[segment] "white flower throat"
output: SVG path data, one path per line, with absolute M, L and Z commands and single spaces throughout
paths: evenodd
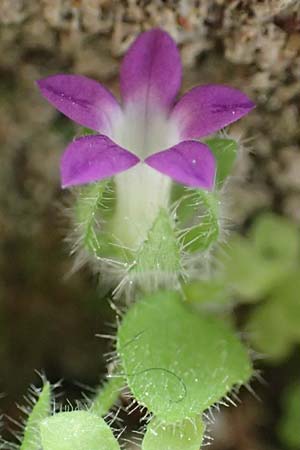
M 115 176 L 117 200 L 113 232 L 120 243 L 135 250 L 145 239 L 148 232 L 157 216 L 160 209 L 168 207 L 169 203 L 171 184 L 171 179 L 141 162 L 141 163 L 125 172 Z M 116 143 L 140 157 L 142 161 L 148 156 L 152 154 L 168 148 L 179 142 L 179 136 L 174 123 L 169 120 L 163 112 L 153 108 L 145 112 L 145 108 L 138 107 L 135 103 L 127 106 L 123 116 L 116 123 L 112 132 L 112 138 Z

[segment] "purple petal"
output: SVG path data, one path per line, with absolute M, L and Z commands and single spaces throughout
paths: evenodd
M 115 175 L 132 167 L 139 162 L 139 158 L 111 141 L 107 136 L 101 135 L 91 135 L 74 140 L 67 148 L 62 157 L 61 162 L 61 173 L 62 187 L 66 187 L 94 182 Z
M 71 119 L 83 126 L 87 127 L 100 132 L 108 132 L 111 128 L 111 124 L 116 114 L 120 114 L 121 109 L 117 101 L 109 91 L 96 81 L 83 76 L 75 75 L 62 75 L 49 76 L 36 82 L 43 96 L 61 112 Z
M 177 121 L 182 139 L 188 139 L 197 138 L 211 134 L 236 121 L 251 111 L 255 106 L 253 102 L 244 94 L 238 90 L 230 87 L 219 85 L 203 85 L 205 86 L 195 87 L 183 96 L 175 106 L 170 117 Z
M 207 145 L 194 141 L 184 141 L 168 149 L 152 155 L 145 159 L 145 163 L 160 172 L 170 177 L 178 182 L 189 186 L 208 190 L 212 190 L 214 186 L 215 176 L 215 160 L 211 151 Z
M 125 103 L 129 101 L 137 101 L 143 103 L 146 107 L 150 104 L 157 104 L 169 108 L 178 92 L 181 82 L 181 65 L 180 56 L 176 44 L 169 34 L 159 29 L 154 29 L 143 33 L 137 38 L 125 56 L 121 67 L 120 78 L 122 96 Z

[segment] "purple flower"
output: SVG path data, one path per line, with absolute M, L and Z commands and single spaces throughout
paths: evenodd
M 244 116 L 255 106 L 241 91 L 225 86 L 212 84 L 194 88 L 183 96 L 178 102 L 174 104 L 181 82 L 181 65 L 179 53 L 174 41 L 167 33 L 159 29 L 154 29 L 140 35 L 128 51 L 121 66 L 120 79 L 122 99 L 121 106 L 109 91 L 96 81 L 77 75 L 54 75 L 38 81 L 38 85 L 44 97 L 60 111 L 79 124 L 97 131 L 99 134 L 79 138 L 70 143 L 62 157 L 61 164 L 61 178 L 63 187 L 95 182 L 118 174 L 138 165 L 127 173 L 136 179 L 132 184 L 132 192 L 141 189 L 151 191 L 153 182 L 159 183 L 158 196 L 169 187 L 169 178 L 188 186 L 210 190 L 214 188 L 215 170 L 215 160 L 208 146 L 195 140 L 215 132 Z M 124 181 L 122 191 L 129 179 L 118 175 L 117 180 Z M 128 189 L 123 195 L 130 195 Z

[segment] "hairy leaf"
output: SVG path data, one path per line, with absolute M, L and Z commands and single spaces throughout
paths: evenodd
M 202 442 L 205 429 L 205 427 L 200 417 L 198 417 L 192 420 L 186 420 L 178 424 L 165 424 L 154 418 L 151 421 L 147 428 L 142 445 L 142 450 L 199 450 Z
M 21 445 L 20 450 L 40 450 L 41 446 L 40 433 L 39 426 L 42 421 L 50 415 L 51 403 L 51 387 L 49 383 L 45 382 L 37 401 L 32 410 L 28 418 L 25 428 L 23 440 Z
M 111 430 L 102 418 L 96 415 L 86 411 L 73 411 L 71 412 L 62 412 L 46 419 L 41 424 L 41 437 L 43 450 L 120 450 L 119 444 L 113 435 Z
M 203 314 L 197 314 L 182 303 L 178 295 L 172 292 L 159 292 L 139 301 L 130 309 L 119 328 L 117 348 L 128 384 L 135 398 L 161 420 L 171 423 L 194 417 L 219 400 L 235 385 L 240 385 L 248 380 L 252 372 L 247 350 L 242 345 L 231 328 L 213 317 Z
M 114 404 L 118 398 L 120 393 L 121 388 L 123 387 L 124 383 L 123 377 L 113 376 L 107 380 L 105 384 L 100 388 L 93 401 L 90 407 L 90 412 L 102 416 L 106 415 L 110 409 Z

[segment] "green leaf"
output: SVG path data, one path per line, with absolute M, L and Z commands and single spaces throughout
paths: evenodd
M 262 304 L 258 305 L 250 317 L 247 324 L 247 329 L 252 342 L 255 348 L 262 352 L 268 357 L 275 360 L 280 360 L 288 356 L 295 343 L 300 343 L 300 329 L 299 325 L 300 309 L 299 295 L 300 289 L 300 271 L 295 271 L 286 278 L 270 295 L 269 299 Z
M 252 239 L 256 249 L 264 258 L 271 261 L 274 260 L 280 260 L 282 264 L 284 262 L 291 265 L 299 258 L 299 232 L 296 225 L 284 218 L 268 213 L 259 217 L 255 222 L 251 230 L 250 239 Z
M 109 180 L 104 180 L 98 183 L 94 183 L 81 188 L 78 192 L 77 202 L 75 207 L 76 219 L 79 225 L 79 231 L 82 244 L 85 249 L 92 254 L 98 255 L 101 254 L 102 245 L 99 237 L 98 228 L 98 220 L 99 210 L 101 209 L 103 200 L 108 184 Z
M 234 237 L 229 243 L 226 248 L 226 253 L 220 256 L 220 259 L 223 264 L 224 270 L 224 276 L 226 280 L 236 293 L 243 297 L 247 300 L 256 301 L 265 296 L 286 277 L 290 267 L 285 265 L 279 260 L 267 260 L 260 255 L 251 241 L 241 237 Z
M 149 272 L 168 273 L 177 273 L 180 269 L 180 251 L 174 230 L 172 220 L 166 210 L 161 209 L 152 227 L 148 233 L 147 239 L 142 244 L 135 257 L 135 263 L 130 273 L 142 273 L 149 274 Z
M 187 307 L 175 292 L 159 292 L 143 299 L 135 304 L 126 315 L 118 331 L 117 349 L 128 385 L 137 401 L 146 407 L 161 420 L 172 423 L 194 417 L 219 400 L 231 390 L 234 385 L 240 385 L 250 378 L 252 370 L 247 351 L 238 339 L 232 329 L 221 321 L 205 314 L 196 314 Z
M 50 415 L 51 403 L 51 387 L 49 383 L 45 382 L 37 401 L 32 410 L 29 416 L 25 427 L 23 440 L 21 445 L 20 450 L 40 450 L 41 444 L 39 426 L 42 421 Z
M 220 258 L 223 263 L 224 269 L 224 276 L 237 293 L 249 300 L 258 300 L 267 295 L 276 287 L 281 284 L 286 277 L 294 270 L 298 263 L 299 251 L 299 233 L 296 226 L 283 218 L 268 213 L 258 218 L 251 228 L 248 238 L 236 237 L 230 241 L 227 247 L 225 255 Z
M 200 417 L 198 417 L 192 420 L 186 420 L 178 424 L 170 424 L 170 425 L 162 423 L 154 417 L 151 421 L 147 428 L 142 445 L 142 450 L 199 450 L 202 443 L 205 427 Z
M 230 173 L 237 157 L 238 145 L 236 141 L 231 139 L 212 138 L 210 139 L 206 139 L 205 142 L 211 149 L 216 159 L 217 169 L 216 178 L 216 182 L 217 188 L 221 186 Z
M 219 202 L 217 193 L 204 191 L 195 191 L 195 203 L 204 206 L 205 211 L 201 217 L 201 221 L 200 223 L 189 228 L 182 233 L 182 242 L 184 249 L 190 252 L 200 251 L 204 251 L 217 241 L 220 232 L 219 223 Z
M 277 306 L 281 311 L 281 321 L 282 325 L 284 324 L 289 333 L 293 340 L 300 342 L 300 328 L 299 324 L 300 314 L 300 302 L 299 298 L 300 286 L 300 270 L 296 270 L 289 275 L 281 285 L 277 287 L 272 296 L 272 304 Z
M 300 383 L 290 385 L 284 393 L 283 402 L 282 400 L 283 408 L 283 415 L 280 422 L 279 427 L 279 435 L 283 443 L 290 448 L 296 450 L 300 448 L 300 435 L 299 431 L 300 417 Z
M 251 315 L 247 322 L 246 329 L 249 334 L 249 338 L 255 349 L 264 354 L 264 357 L 278 362 L 288 356 L 292 348 L 292 345 L 289 331 L 281 320 L 282 309 L 272 302 L 267 302 L 258 306 Z
M 102 418 L 86 411 L 74 411 L 70 412 L 62 412 L 46 419 L 40 425 L 42 445 L 43 450 L 120 450 L 119 444 L 113 435 L 111 430 Z
M 105 416 L 117 400 L 119 396 L 121 388 L 124 386 L 124 381 L 123 377 L 114 376 L 109 378 L 105 384 L 99 390 L 91 404 L 90 408 L 90 412 L 91 412 L 100 416 Z
M 230 297 L 223 280 L 215 279 L 210 280 L 203 280 L 195 281 L 182 285 L 182 288 L 185 300 L 190 303 L 200 304 L 206 306 L 217 304 L 218 305 L 222 305 L 230 303 Z

